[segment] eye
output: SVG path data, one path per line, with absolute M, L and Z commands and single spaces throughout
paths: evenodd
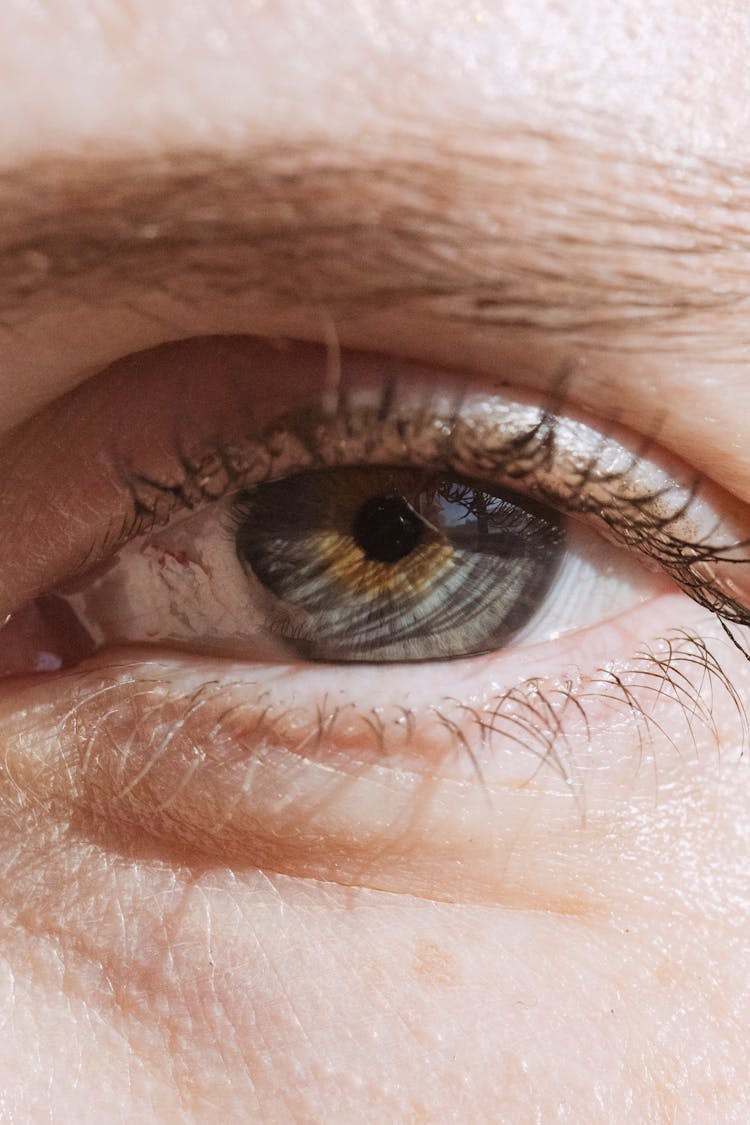
M 694 732 L 704 689 L 736 699 L 706 637 L 731 649 L 749 620 L 745 507 L 656 447 L 552 401 L 404 362 L 353 352 L 344 357 L 343 379 L 331 394 L 325 351 L 306 345 L 189 341 L 127 360 L 50 408 L 4 446 L 6 520 L 23 531 L 23 550 L 0 542 L 3 608 L 10 616 L 0 641 L 5 673 L 44 672 L 26 679 L 14 698 L 20 723 L 40 705 L 49 669 L 59 669 L 61 778 L 71 777 L 93 823 L 227 861 L 356 883 L 367 855 L 372 886 L 468 894 L 466 871 L 454 858 L 473 846 L 472 896 L 497 898 L 510 849 L 517 849 L 530 798 L 540 825 L 560 822 L 559 793 L 577 796 L 565 815 L 580 828 L 580 776 L 588 776 L 587 801 L 602 791 L 609 808 L 617 771 L 637 772 L 651 744 Z M 616 726 L 625 732 L 626 758 L 608 756 L 598 733 Z M 541 890 L 529 883 L 518 901 L 535 902 Z
M 376 663 L 444 660 L 500 650 L 512 642 L 528 644 L 597 622 L 652 595 L 661 583 L 580 523 L 508 490 L 500 493 L 475 481 L 400 468 L 339 468 L 294 474 L 229 496 L 224 504 L 210 503 L 189 519 L 177 517 L 166 528 L 147 533 L 121 552 L 116 562 L 65 601 L 101 645 L 144 641 L 204 646 L 248 659 Z
M 379 361 L 360 363 L 332 410 L 324 396 L 286 400 L 259 430 L 244 405 L 234 377 L 225 382 L 219 417 L 208 441 L 197 432 L 195 413 L 179 421 L 180 438 L 158 470 L 141 468 L 119 450 L 117 456 L 130 511 L 122 541 L 86 549 L 80 578 L 57 585 L 57 601 L 36 603 L 5 634 L 19 650 L 18 633 L 38 632 L 37 621 L 75 620 L 63 630 L 66 660 L 80 658 L 82 628 L 91 648 L 126 643 L 171 643 L 253 660 L 388 663 L 459 658 L 542 641 L 609 619 L 660 591 L 668 577 L 729 623 L 744 623 L 741 537 L 733 506 L 660 455 L 647 456 L 627 434 L 621 437 L 512 391 L 471 393 L 445 373 L 427 383 L 410 372 L 398 382 L 379 371 Z M 163 448 L 165 419 L 154 424 Z M 44 650 L 40 667 L 53 663 Z

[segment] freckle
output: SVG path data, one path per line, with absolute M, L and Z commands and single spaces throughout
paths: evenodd
M 437 984 L 450 985 L 458 983 L 459 979 L 459 972 L 454 958 L 437 944 L 422 939 L 418 943 L 414 963 L 414 969 L 419 975 L 428 977 Z
M 408 1125 L 429 1125 L 431 1118 L 426 1108 L 420 1103 L 413 1103 L 411 1110 L 411 1114 L 407 1119 Z
M 590 900 L 579 896 L 568 895 L 562 898 L 556 899 L 550 896 L 545 901 L 546 909 L 554 913 L 579 917 L 580 916 L 591 916 L 595 911 L 591 901 Z

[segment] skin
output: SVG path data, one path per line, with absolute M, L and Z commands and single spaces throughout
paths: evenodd
M 252 831 L 250 803 L 234 832 L 211 834 L 213 819 L 243 782 L 232 773 L 185 791 L 177 832 L 152 812 L 171 784 L 169 770 L 129 804 L 118 799 L 94 703 L 84 710 L 83 744 L 62 737 L 73 689 L 67 677 L 6 682 L 0 694 L 2 910 L 0 1113 L 8 1121 L 330 1121 L 746 1122 L 750 1099 L 746 1044 L 750 1033 L 750 797 L 743 713 L 724 685 L 746 697 L 750 665 L 703 610 L 672 587 L 650 607 L 545 653 L 500 656 L 491 673 L 500 686 L 622 660 L 678 628 L 693 628 L 722 660 L 723 679 L 680 664 L 706 713 L 658 699 L 645 752 L 634 719 L 602 707 L 580 776 L 588 816 L 583 820 L 551 768 L 531 776 L 528 757 L 503 744 L 486 780 L 452 776 L 429 729 L 407 764 L 429 786 L 413 785 L 422 812 L 397 832 L 390 804 L 370 833 L 369 791 L 356 787 L 342 825 L 323 820 L 296 853 L 287 842 L 311 826 L 309 810 Z M 0 329 L 0 418 L 5 526 L 17 529 L 16 562 L 5 567 L 7 605 L 23 584 L 27 506 L 79 470 L 54 440 L 57 398 L 118 358 L 168 340 L 219 333 L 292 336 L 469 370 L 483 388 L 501 381 L 544 396 L 567 369 L 566 406 L 608 425 L 624 425 L 718 485 L 742 530 L 750 524 L 750 384 L 746 371 L 748 49 L 750 16 L 741 5 L 525 3 L 201 3 L 79 2 L 5 6 L 0 14 L 0 81 L 9 110 L 0 116 L 0 166 L 32 187 L 13 194 L 1 240 L 9 255 L 25 220 L 19 201 L 61 168 L 84 183 L 92 161 L 144 161 L 180 152 L 252 160 L 253 152 L 317 146 L 388 169 L 425 151 L 438 153 L 413 190 L 421 214 L 461 216 L 483 240 L 485 286 L 503 310 L 508 275 L 529 290 L 502 328 L 407 289 L 403 299 L 349 308 L 312 273 L 293 275 L 293 301 L 270 296 L 273 284 L 217 294 L 175 254 L 171 288 L 160 273 L 58 283 L 4 308 Z M 195 684 L 219 674 L 209 657 L 141 654 L 155 677 L 174 688 L 166 721 L 176 725 Z M 486 665 L 418 675 L 423 697 L 473 691 Z M 241 279 L 260 252 L 242 245 L 223 251 L 222 266 Z M 22 474 L 13 427 L 40 415 Z M 111 665 L 99 660 L 75 689 L 87 701 Z M 588 271 L 609 313 L 594 317 L 580 279 Z M 359 743 L 341 775 L 372 778 Z M 135 724 L 130 780 L 149 757 Z M 339 690 L 338 673 L 318 669 L 315 689 Z M 360 669 L 346 690 L 366 700 L 369 674 Z M 407 204 L 409 175 L 394 186 L 390 208 Z M 99 213 L 85 205 L 79 229 Z

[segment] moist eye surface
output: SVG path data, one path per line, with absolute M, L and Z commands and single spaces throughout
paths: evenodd
M 236 549 L 243 568 L 261 582 L 273 600 L 271 621 L 274 634 L 292 644 L 297 654 L 308 659 L 336 661 L 378 661 L 423 660 L 464 656 L 498 649 L 529 622 L 542 605 L 562 563 L 566 539 L 558 517 L 507 493 L 495 493 L 469 480 L 383 467 L 302 473 L 242 492 L 235 501 Z

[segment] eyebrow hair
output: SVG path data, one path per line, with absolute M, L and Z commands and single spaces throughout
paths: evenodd
M 437 145 L 428 138 L 403 136 L 385 144 L 271 146 L 233 157 L 192 151 L 135 159 L 47 159 L 0 175 L 0 324 L 15 325 L 61 292 L 96 303 L 101 292 L 165 291 L 187 301 L 260 295 L 275 308 L 319 306 L 338 319 L 392 306 L 486 326 L 522 327 L 559 335 L 609 334 L 609 344 L 626 348 L 631 330 L 666 348 L 685 332 L 726 349 L 726 324 L 748 300 L 745 278 L 750 259 L 750 209 L 738 205 L 739 188 L 728 171 L 678 155 L 658 160 L 618 154 L 615 144 L 594 143 L 518 129 L 479 131 Z

